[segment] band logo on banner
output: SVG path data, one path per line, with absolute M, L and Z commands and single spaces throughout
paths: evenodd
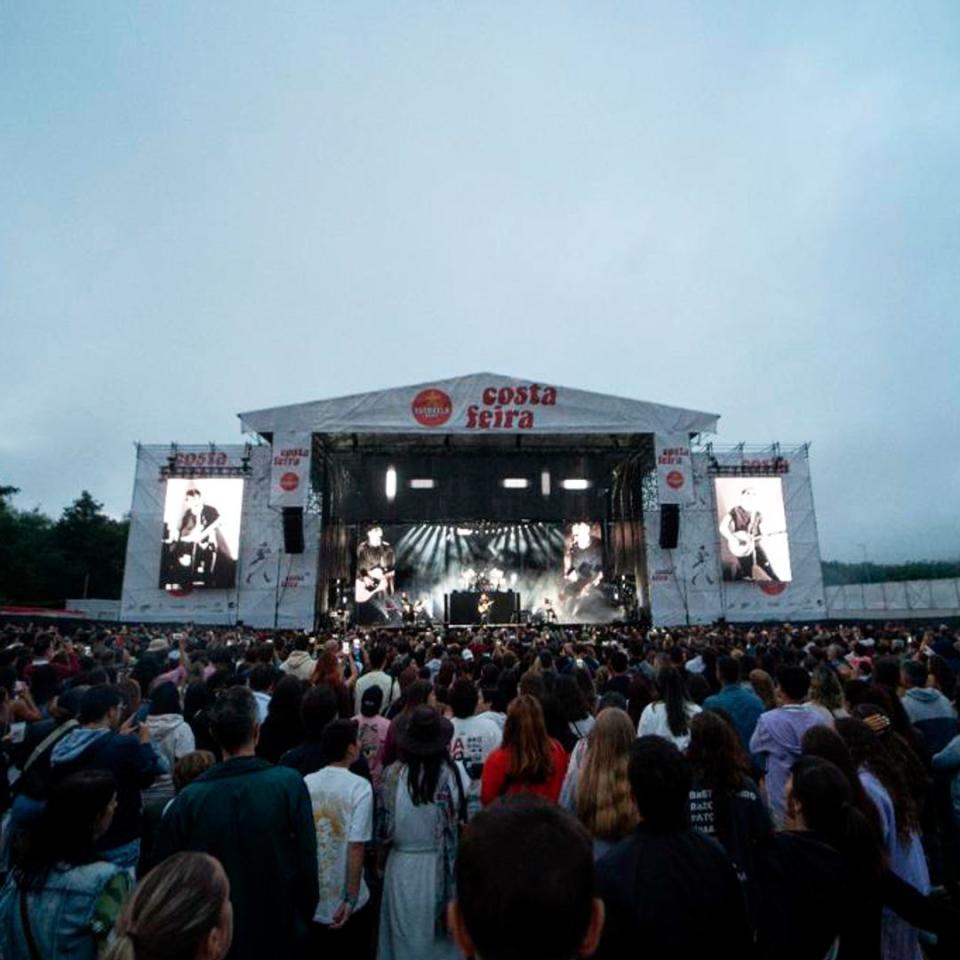
M 271 460 L 271 478 L 269 502 L 271 507 L 305 507 L 310 479 L 311 448 L 309 435 L 287 433 L 283 434 L 274 434 L 273 450 Z
M 681 435 L 655 436 L 658 495 L 660 504 L 688 504 L 693 502 L 694 496 L 691 455 L 688 437 Z

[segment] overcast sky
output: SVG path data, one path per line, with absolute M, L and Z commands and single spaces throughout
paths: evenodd
M 718 442 L 809 441 L 823 557 L 887 560 L 960 557 L 960 321 L 960 3 L 914 3 L 493 3 L 13 2 L 0 4 L 0 481 L 23 488 L 16 504 L 56 514 L 85 487 L 117 515 L 130 508 L 135 442 L 238 442 L 236 412 L 485 370 L 722 413 Z

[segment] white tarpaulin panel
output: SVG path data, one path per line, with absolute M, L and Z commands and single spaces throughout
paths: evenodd
M 305 553 L 298 555 L 284 554 L 280 510 L 270 508 L 271 448 L 254 446 L 249 452 L 248 471 L 242 472 L 246 448 L 238 445 L 215 448 L 179 445 L 176 454 L 176 479 L 169 479 L 162 474 L 171 461 L 171 447 L 143 445 L 139 446 L 121 605 L 121 619 L 128 622 L 191 622 L 209 624 L 232 624 L 239 620 L 254 627 L 313 627 L 319 538 L 316 517 L 305 514 Z M 176 517 L 187 515 L 187 492 L 180 487 L 197 488 L 205 503 L 199 514 L 211 507 L 224 513 L 226 501 L 216 499 L 226 474 L 242 487 L 240 514 L 236 519 L 239 529 L 239 546 L 232 560 L 230 587 L 221 586 L 217 580 L 163 587 L 165 558 L 178 541 L 190 542 L 190 534 Z M 229 551 L 232 545 L 226 542 L 220 545 Z
M 478 374 L 351 396 L 244 413 L 240 415 L 244 430 L 262 434 L 289 431 L 308 433 L 544 433 L 549 434 L 582 433 L 620 434 L 645 433 L 688 436 L 692 433 L 715 431 L 719 415 L 486 373 Z
M 311 438 L 309 434 L 285 432 L 274 433 L 272 445 L 271 467 L 270 505 L 274 507 L 305 507 L 310 480 Z
M 687 504 L 694 501 L 694 493 L 690 445 L 688 435 L 678 434 L 666 436 L 657 434 L 655 438 L 658 499 L 661 504 Z
M 745 456 L 742 451 L 693 453 L 693 502 L 681 506 L 678 549 L 665 551 L 657 545 L 658 514 L 648 515 L 648 571 L 651 589 L 651 614 L 656 624 L 708 623 L 722 617 L 735 622 L 761 621 L 767 619 L 807 620 L 824 618 L 825 607 L 817 532 L 806 448 L 784 452 L 771 450 L 769 456 Z M 731 544 L 741 556 L 731 553 Z

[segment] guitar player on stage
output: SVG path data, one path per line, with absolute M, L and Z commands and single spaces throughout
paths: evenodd
M 750 487 L 745 487 L 740 493 L 739 502 L 726 513 L 720 523 L 719 531 L 724 538 L 736 562 L 733 579 L 750 581 L 754 580 L 753 571 L 754 566 L 759 567 L 767 577 L 774 582 L 781 582 L 774 570 L 762 545 L 764 534 L 762 530 L 762 515 L 756 508 L 756 492 Z

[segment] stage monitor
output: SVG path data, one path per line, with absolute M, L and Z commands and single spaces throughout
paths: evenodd
M 240 532 L 244 480 L 240 478 L 175 478 L 166 480 L 164 503 L 160 579 L 161 588 L 174 591 L 198 588 L 231 589 L 235 584 Z
M 788 535 L 781 477 L 727 477 L 715 479 L 715 495 L 724 579 L 729 582 L 789 582 L 792 578 Z

